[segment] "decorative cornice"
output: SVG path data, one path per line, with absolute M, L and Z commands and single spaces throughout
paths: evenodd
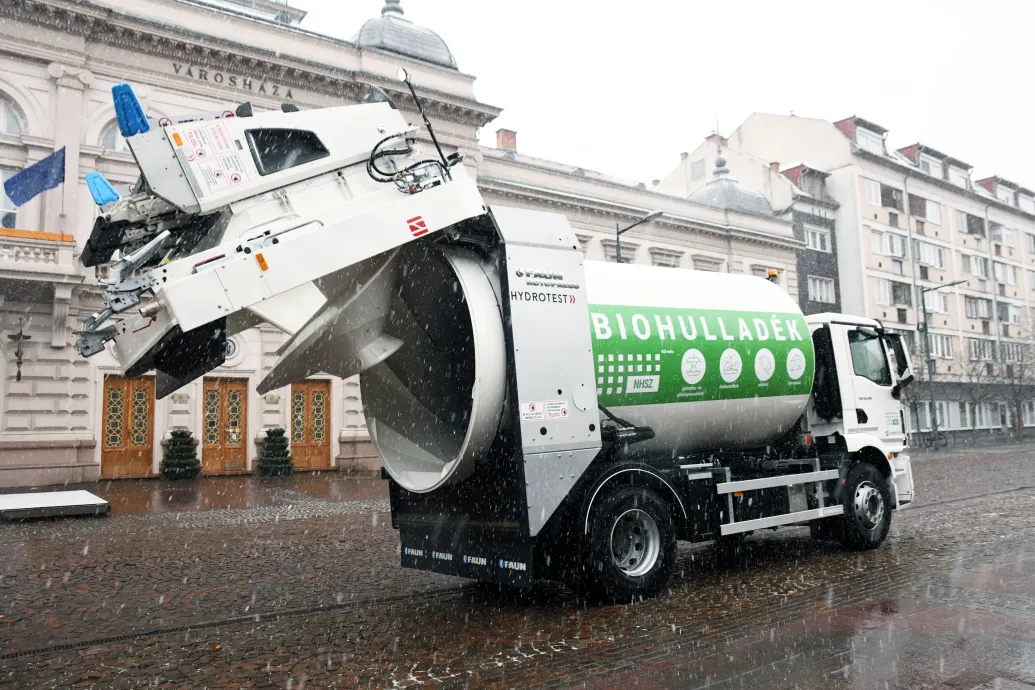
M 179 27 L 174 30 L 160 24 L 91 5 L 60 6 L 39 0 L 9 0 L 0 3 L 0 17 L 7 17 L 79 36 L 92 43 L 100 43 L 208 68 L 248 74 L 261 74 L 266 80 L 347 100 L 358 101 L 364 98 L 367 84 L 373 84 L 384 89 L 398 105 L 417 110 L 409 93 L 384 76 L 335 68 L 295 57 L 286 56 L 243 44 Z M 430 117 L 481 127 L 495 119 L 503 109 L 422 86 L 418 89 Z

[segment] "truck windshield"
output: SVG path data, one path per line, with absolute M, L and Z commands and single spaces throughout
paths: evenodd
M 883 386 L 891 386 L 891 375 L 886 356 L 878 336 L 868 334 L 859 330 L 852 330 L 848 335 L 851 354 L 855 374 L 863 377 Z

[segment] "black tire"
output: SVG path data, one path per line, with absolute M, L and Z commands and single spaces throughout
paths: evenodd
M 877 548 L 883 543 L 889 533 L 891 522 L 892 497 L 884 477 L 873 465 L 866 463 L 858 463 L 850 469 L 843 486 L 842 504 L 845 512 L 840 519 L 839 541 L 847 548 L 853 550 L 868 550 Z
M 627 602 L 639 597 L 651 597 L 666 585 L 675 566 L 676 536 L 669 505 L 652 490 L 644 487 L 625 486 L 616 488 L 598 500 L 591 516 L 585 575 L 585 585 L 591 594 L 608 601 Z

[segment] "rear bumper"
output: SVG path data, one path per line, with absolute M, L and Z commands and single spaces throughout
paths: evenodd
M 403 525 L 400 529 L 401 563 L 403 567 L 480 580 L 529 587 L 535 579 L 533 548 L 530 540 L 509 540 L 471 530 L 454 531 L 450 530 L 425 530 Z

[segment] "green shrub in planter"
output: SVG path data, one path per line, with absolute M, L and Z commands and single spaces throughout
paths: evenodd
M 263 444 L 257 467 L 259 474 L 265 476 L 286 476 L 293 473 L 293 459 L 288 449 L 288 440 L 285 435 L 285 430 L 281 428 L 267 430 L 265 443 Z
M 196 444 L 190 431 L 185 429 L 174 429 L 171 433 L 171 437 L 166 447 L 164 457 L 160 467 L 161 474 L 164 478 L 173 480 L 184 479 L 193 479 L 199 476 L 201 469 L 201 463 L 197 457 Z

